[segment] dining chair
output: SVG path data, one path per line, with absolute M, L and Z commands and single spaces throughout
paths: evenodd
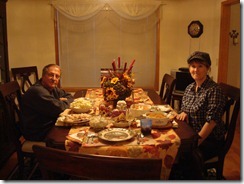
M 166 73 L 167 74 L 164 74 L 161 85 L 160 94 L 161 99 L 165 102 L 165 103 L 170 105 L 172 94 L 173 91 L 175 87 L 176 81 L 176 79 L 172 76 Z
M 227 154 L 232 144 L 234 137 L 237 122 L 239 121 L 238 116 L 239 116 L 240 106 L 240 89 L 238 88 L 225 83 L 219 83 L 219 84 L 223 91 L 226 97 L 228 98 L 227 103 L 225 107 L 225 112 L 224 117 L 226 132 L 224 144 L 220 151 L 218 155 L 204 162 L 204 167 L 205 171 L 211 168 L 215 168 L 216 170 L 216 179 L 224 179 L 223 172 L 224 163 L 226 154 Z
M 108 156 L 89 154 L 85 154 L 74 152 L 57 149 L 49 147 L 34 145 L 33 150 L 39 163 L 39 167 L 42 173 L 43 179 L 55 179 L 54 174 L 57 173 L 62 175 L 64 174 L 72 177 L 76 179 L 106 180 L 159 180 L 161 171 L 162 163 L 162 159 L 150 158 L 152 159 L 138 158 L 121 157 L 113 156 Z
M 2 106 L 3 110 L 4 121 L 9 125 L 9 129 L 5 129 L 7 130 L 10 137 L 10 140 L 14 143 L 18 161 L 18 169 L 20 178 L 24 179 L 24 174 L 25 164 L 26 158 L 29 158 L 31 162 L 29 163 L 33 164 L 33 169 L 27 177 L 29 180 L 37 166 L 37 164 L 34 164 L 34 158 L 35 158 L 32 150 L 32 146 L 35 144 L 45 146 L 45 142 L 38 142 L 25 140 L 23 136 L 22 137 L 21 124 L 22 119 L 21 110 L 21 99 L 22 95 L 21 94 L 20 87 L 17 81 L 10 81 L 12 82 L 5 83 L 1 85 L 0 86 L 0 102 Z
M 11 68 L 11 70 L 14 80 L 18 81 L 18 82 L 21 87 L 21 92 L 24 93 L 25 93 L 27 89 L 37 81 L 38 81 L 38 71 L 36 66 L 27 66 L 29 67 L 25 67 Z
M 79 90 L 74 93 L 73 97 L 76 98 L 85 97 L 86 93 L 87 90 L 85 89 L 81 89 L 83 90 Z

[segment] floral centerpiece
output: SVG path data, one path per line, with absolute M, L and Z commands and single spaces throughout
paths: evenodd
M 134 59 L 128 69 L 126 68 L 127 64 L 125 61 L 124 68 L 120 68 L 120 58 L 118 58 L 118 70 L 116 66 L 115 61 L 113 61 L 112 66 L 113 66 L 113 70 L 109 70 L 109 75 L 107 76 L 103 76 L 102 80 L 101 81 L 101 87 L 103 88 L 103 92 L 104 100 L 107 101 L 113 101 L 124 100 L 131 95 L 133 88 L 133 86 L 135 82 L 133 78 L 132 77 L 131 71 L 135 61 Z

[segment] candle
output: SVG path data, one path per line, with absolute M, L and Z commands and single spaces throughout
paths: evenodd
M 126 71 L 127 63 L 126 61 L 124 64 L 124 71 L 123 69 L 124 73 Z
M 113 70 L 116 71 L 116 68 L 115 59 L 112 63 Z
M 120 57 L 118 57 L 118 68 L 120 68 Z
M 128 69 L 128 74 L 130 72 L 135 62 L 135 59 L 134 59 Z

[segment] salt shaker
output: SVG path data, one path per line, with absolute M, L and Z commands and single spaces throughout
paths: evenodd
M 117 103 L 116 109 L 117 108 L 119 110 L 126 110 L 127 105 L 125 101 L 123 100 L 119 100 Z

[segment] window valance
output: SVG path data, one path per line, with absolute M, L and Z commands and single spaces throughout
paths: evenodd
M 112 9 L 115 12 L 120 16 L 127 19 L 132 20 L 138 20 L 143 19 L 149 16 L 154 13 L 163 4 L 161 0 L 50 0 L 51 3 L 59 12 L 73 20 L 86 20 L 94 16 L 100 12 L 101 10 L 108 11 Z

